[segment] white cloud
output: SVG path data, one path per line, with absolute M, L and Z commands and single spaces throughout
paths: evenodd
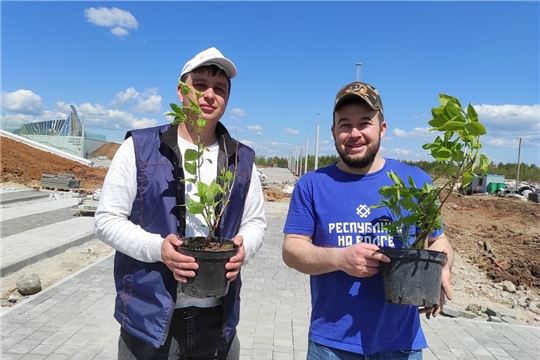
M 99 104 L 95 104 L 93 105 L 89 103 L 84 103 L 77 106 L 76 107 L 77 112 L 80 116 L 80 114 L 91 116 L 106 116 L 109 114 L 109 110 L 106 109 L 103 105 Z M 69 113 L 70 110 L 68 105 L 65 112 Z
M 133 109 L 141 113 L 156 113 L 160 111 L 161 110 L 162 100 L 161 96 L 157 95 L 151 95 L 146 99 L 139 99 L 139 103 Z
M 250 131 L 261 131 L 263 130 L 261 126 L 259 125 L 250 126 L 252 125 L 248 126 L 247 125 L 247 130 Z
M 130 87 L 124 91 L 117 93 L 111 104 L 121 107 L 127 106 L 132 103 L 136 102 L 136 104 L 132 106 L 132 109 L 141 113 L 156 113 L 160 112 L 162 105 L 162 97 L 158 94 L 159 90 L 156 88 L 152 88 L 146 89 L 141 93 L 132 87 Z
M 479 120 L 486 126 L 488 135 L 492 136 L 519 137 L 534 133 L 538 134 L 540 130 L 540 105 L 536 104 L 531 106 L 527 105 L 489 105 L 483 104 L 474 106 L 479 116 Z
M 132 114 L 124 111 L 116 110 L 108 110 L 109 113 L 106 119 L 102 119 L 106 121 L 106 127 L 110 128 L 110 126 L 119 129 L 138 129 L 150 127 L 158 125 L 156 119 L 142 118 L 137 118 Z
M 91 7 L 84 10 L 84 14 L 88 22 L 98 26 L 107 27 L 111 28 L 111 32 L 112 34 L 121 38 L 129 34 L 129 33 L 126 29 L 138 29 L 138 23 L 136 19 L 129 11 L 120 9 L 115 7 L 111 8 L 101 7 L 97 8 Z
M 7 111 L 33 115 L 39 115 L 42 111 L 42 98 L 38 95 L 34 94 L 31 90 L 20 89 L 14 92 L 8 92 L 2 91 L 2 109 Z
M 257 133 L 256 131 L 256 136 L 261 136 L 263 134 L 262 131 L 258 131 Z
M 240 120 L 247 115 L 247 112 L 244 110 L 240 108 L 232 108 L 234 109 L 231 109 L 232 116 L 231 114 L 230 118 L 236 120 Z
M 293 129 L 288 127 L 289 128 L 286 128 L 283 132 L 286 134 L 292 134 L 296 135 L 300 133 L 299 132 L 297 129 Z
M 385 149 L 387 153 L 395 155 L 409 155 L 413 153 L 413 151 L 409 149 L 402 149 L 396 148 L 394 149 Z
M 130 34 L 129 33 L 126 29 L 116 26 L 118 27 L 115 27 L 110 30 L 112 34 L 116 36 L 121 38 Z
M 126 91 L 118 92 L 115 96 L 115 97 L 112 103 L 115 105 L 122 105 L 126 103 L 131 100 L 135 100 L 139 98 L 140 94 L 137 90 L 132 87 L 129 87 Z
M 410 131 L 400 130 L 402 129 L 397 128 L 392 131 L 392 132 L 396 137 L 401 138 L 406 138 L 427 139 L 433 139 L 433 133 L 429 131 L 429 128 L 421 128 L 417 127 Z
M 497 147 L 517 147 L 517 143 L 513 140 L 512 139 L 498 138 L 491 138 L 487 140 L 486 140 L 485 144 Z

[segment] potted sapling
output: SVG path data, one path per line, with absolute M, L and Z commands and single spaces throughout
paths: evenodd
M 458 99 L 441 93 L 439 99 L 441 105 L 431 110 L 433 118 L 427 123 L 431 126 L 431 130 L 440 133 L 433 142 L 422 145 L 424 150 L 428 150 L 433 158 L 446 172 L 442 177 L 434 179 L 433 184 L 427 183 L 418 188 L 412 178 L 402 179 L 394 172 L 389 172 L 388 176 L 394 183 L 390 186 L 382 186 L 378 192 L 381 196 L 380 203 L 372 207 L 388 207 L 392 219 L 384 224 L 385 230 L 402 244 L 402 248 L 387 248 L 383 247 L 379 250 L 391 259 L 391 263 L 381 263 L 381 270 L 385 287 L 386 301 L 390 303 L 426 307 L 440 307 L 442 265 L 446 262 L 446 254 L 438 251 L 428 250 L 428 236 L 437 229 L 441 230 L 443 226 L 441 216 L 443 206 L 456 187 L 464 188 L 470 184 L 476 171 L 482 175 L 486 173 L 489 162 L 488 158 L 480 152 L 481 146 L 480 137 L 486 134 L 486 130 L 473 106 L 469 104 L 467 108 L 463 109 Z
M 235 180 L 235 173 L 226 167 L 208 184 L 201 180 L 201 168 L 205 160 L 203 155 L 209 150 L 201 141 L 201 134 L 207 123 L 202 116 L 202 111 L 197 101 L 192 100 L 188 95 L 194 93 L 198 100 L 202 94 L 198 91 L 194 91 L 186 83 L 179 81 L 181 92 L 190 101 L 190 105 L 180 106 L 174 103 L 170 104 L 172 111 L 165 115 L 174 117 L 173 124 L 184 122 L 188 123 L 196 132 L 197 136 L 195 143 L 197 149 L 187 149 L 183 155 L 184 159 L 184 171 L 192 176 L 186 176 L 181 181 L 193 184 L 196 190 L 195 197 L 180 206 L 185 207 L 187 212 L 192 215 L 199 215 L 203 220 L 203 225 L 208 231 L 207 236 L 200 236 L 183 238 L 178 250 L 182 254 L 194 257 L 199 267 L 194 278 L 188 278 L 187 283 L 180 283 L 183 294 L 198 298 L 217 297 L 227 295 L 229 283 L 226 277 L 225 264 L 239 251 L 231 239 L 227 239 L 214 235 L 230 199 L 231 190 Z

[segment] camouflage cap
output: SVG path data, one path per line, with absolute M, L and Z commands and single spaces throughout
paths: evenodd
M 383 115 L 383 106 L 378 92 L 376 88 L 368 84 L 356 81 L 345 86 L 337 93 L 334 105 L 334 111 L 343 100 L 352 96 L 357 96 L 364 100 L 373 110 L 379 110 Z

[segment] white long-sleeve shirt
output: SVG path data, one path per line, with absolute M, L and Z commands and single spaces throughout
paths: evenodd
M 94 219 L 95 233 L 98 238 L 115 249 L 137 260 L 150 263 L 162 261 L 161 252 L 161 246 L 164 239 L 158 234 L 150 233 L 132 222 L 128 218 L 131 213 L 137 190 L 137 169 L 133 141 L 131 137 L 124 141 L 115 154 L 103 184 L 100 200 Z M 243 264 L 247 264 L 255 255 L 262 245 L 266 228 L 266 222 L 262 189 L 256 166 L 253 164 L 253 171 L 238 235 L 242 235 L 246 255 Z M 193 215 L 186 213 L 186 236 L 207 234 L 207 229 L 196 225 L 202 222 Z M 210 147 L 210 157 L 216 156 L 213 162 L 204 162 L 210 165 L 204 169 L 207 178 L 211 179 L 215 178 L 217 171 L 217 143 Z M 183 154 L 186 148 L 194 145 L 187 142 L 179 137 L 178 144 Z M 193 196 L 193 188 L 187 186 L 186 200 Z

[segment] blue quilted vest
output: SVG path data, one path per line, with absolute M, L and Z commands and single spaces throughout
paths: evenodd
M 163 238 L 172 233 L 184 236 L 186 218 L 185 207 L 177 206 L 184 203 L 185 193 L 184 182 L 178 181 L 184 177 L 180 152 L 177 143 L 177 125 L 165 125 L 152 128 L 131 131 L 126 134 L 126 138 L 133 137 L 137 169 L 137 193 L 129 220 L 150 232 L 160 234 Z M 166 339 L 176 300 L 177 282 L 165 264 L 161 262 L 151 263 L 144 263 L 117 251 L 115 255 L 114 276 L 117 293 L 114 316 L 124 329 L 134 336 L 159 348 Z M 250 183 L 254 157 L 254 150 L 232 139 L 223 125 L 219 122 L 215 131 L 219 141 L 218 164 L 218 174 L 224 166 L 233 171 L 235 167 L 235 153 L 239 157 L 231 198 L 215 235 L 231 239 L 239 232 L 244 206 Z M 235 281 L 231 282 L 226 296 L 222 298 L 223 312 L 223 328 L 225 339 L 229 341 L 234 335 L 239 321 L 241 278 L 239 274 Z

